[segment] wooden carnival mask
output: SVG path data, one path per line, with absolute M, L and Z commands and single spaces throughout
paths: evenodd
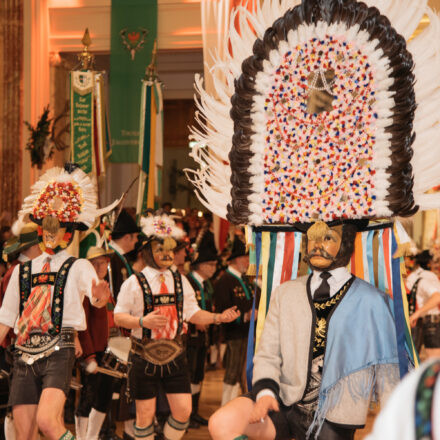
M 159 269 L 167 269 L 173 265 L 174 259 L 174 253 L 173 249 L 175 248 L 176 244 L 175 240 L 168 238 L 162 242 L 156 241 L 152 241 L 151 245 L 151 249 L 154 262 Z
M 319 270 L 331 270 L 340 267 L 346 266 L 349 262 L 354 249 L 354 243 L 357 229 L 354 224 L 344 224 L 331 227 L 322 221 L 318 221 L 308 229 L 306 237 L 306 254 L 304 259 L 312 269 Z

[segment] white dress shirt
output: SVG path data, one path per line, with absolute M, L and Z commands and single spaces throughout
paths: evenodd
M 242 275 L 238 270 L 233 267 L 229 265 L 227 269 L 233 274 L 240 278 L 241 279 L 242 279 Z
M 197 271 L 192 271 L 191 273 L 194 277 L 202 286 L 203 288 L 203 285 L 204 281 L 205 281 Z
M 65 287 L 63 298 L 64 303 L 63 314 L 62 327 L 71 327 L 80 331 L 86 329 L 86 320 L 82 304 L 85 294 L 92 300 L 92 280 L 99 282 L 96 272 L 92 264 L 87 259 L 77 259 L 73 264 L 69 272 Z M 6 291 L 3 303 L 0 309 L 0 323 L 12 328 L 12 326 L 17 334 L 16 324 L 19 317 L 20 294 L 19 285 L 19 264 L 14 269 Z M 50 259 L 50 272 L 58 272 L 62 265 L 71 256 L 64 249 L 54 255 L 50 255 L 44 252 L 39 256 L 32 260 L 32 274 L 41 273 L 42 269 L 48 258 Z M 53 286 L 50 286 L 51 292 L 51 298 L 53 298 Z
M 344 285 L 353 275 L 348 271 L 346 267 L 340 267 L 327 272 L 329 272 L 331 275 L 327 280 L 329 284 L 330 288 L 330 297 L 334 296 Z M 313 298 L 315 292 L 321 284 L 323 280 L 320 276 L 323 271 L 314 270 L 310 282 L 310 290 Z
M 144 316 L 144 302 L 143 293 L 136 276 L 132 275 L 122 284 L 117 299 L 117 303 L 113 313 L 127 313 L 133 316 L 138 317 Z M 164 276 L 166 285 L 169 293 L 174 293 L 174 279 L 170 269 L 162 272 L 151 267 L 146 266 L 142 271 L 150 286 L 153 295 L 158 295 L 160 290 L 161 280 L 161 275 Z M 195 313 L 201 310 L 197 302 L 193 288 L 186 277 L 182 274 L 183 304 L 183 320 L 188 322 Z M 138 339 L 142 339 L 142 329 L 131 329 L 131 334 Z
M 431 272 L 420 267 L 409 275 L 406 281 L 406 287 L 411 290 L 416 281 L 420 279 L 417 288 L 416 296 L 417 308 L 421 309 L 434 293 L 440 293 L 440 281 L 435 273 Z M 435 315 L 440 313 L 438 307 L 434 307 L 426 313 L 429 315 Z
M 121 255 L 124 255 L 125 253 L 121 247 L 112 240 L 109 242 L 109 246 L 112 248 Z

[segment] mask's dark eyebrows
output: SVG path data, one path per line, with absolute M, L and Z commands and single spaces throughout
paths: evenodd
M 333 231 L 330 230 L 326 235 L 325 238 L 328 238 L 336 242 L 338 241 L 338 237 L 339 237 L 337 232 Z

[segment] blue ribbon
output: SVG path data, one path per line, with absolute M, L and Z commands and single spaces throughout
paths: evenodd
M 406 349 L 406 341 L 405 332 L 406 324 L 403 306 L 401 282 L 400 262 L 400 258 L 393 258 L 392 255 L 394 255 L 397 250 L 397 241 L 393 230 L 391 230 L 391 236 L 392 244 L 391 248 L 392 252 L 391 259 L 392 257 L 392 278 L 394 314 L 399 362 L 399 366 L 401 379 L 408 373 L 409 367 L 409 360 L 408 353 Z
M 253 366 L 253 362 L 255 342 L 255 311 L 256 307 L 257 287 L 257 283 L 259 275 L 260 261 L 261 256 L 262 234 L 261 232 L 256 232 L 255 235 L 256 257 L 256 275 L 255 292 L 253 300 L 252 310 L 249 328 L 247 349 L 246 368 L 246 376 L 248 389 L 250 392 L 252 388 Z
M 366 242 L 367 246 L 366 247 L 366 251 L 368 266 L 369 281 L 371 285 L 372 284 L 375 285 L 374 267 L 373 256 L 373 243 L 374 231 L 368 231 L 367 239 Z
M 293 262 L 292 267 L 291 280 L 295 280 L 296 279 L 298 275 L 299 259 L 301 244 L 302 234 L 301 232 L 295 232 L 294 235 L 295 244 L 294 247 L 294 251 Z
M 386 291 L 385 276 L 385 258 L 383 246 L 383 230 L 380 230 L 378 234 L 379 249 L 378 254 L 378 289 L 384 292 Z

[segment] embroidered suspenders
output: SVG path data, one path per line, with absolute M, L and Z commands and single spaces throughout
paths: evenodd
M 200 292 L 201 296 L 201 306 L 202 310 L 206 310 L 206 304 L 205 291 L 202 284 L 198 281 L 192 272 L 191 271 L 188 275 L 194 282 L 197 286 Z
M 52 336 L 56 336 L 60 333 L 63 316 L 63 295 L 69 272 L 76 259 L 75 257 L 69 257 L 62 265 L 60 269 L 57 273 L 32 274 L 32 260 L 20 265 L 19 276 L 20 300 L 19 311 L 20 317 L 23 311 L 24 306 L 31 292 L 32 288 L 39 284 L 45 284 L 54 285 L 51 319 L 53 326 L 49 331 Z
M 174 294 L 168 295 L 153 295 L 151 288 L 145 276 L 142 272 L 135 273 L 143 293 L 144 303 L 144 315 L 153 312 L 155 305 L 175 304 L 177 310 L 178 322 L 177 335 L 180 335 L 183 327 L 183 296 L 182 279 L 180 273 L 171 271 L 174 281 Z M 151 338 L 151 330 L 147 328 L 143 328 L 143 338 Z M 159 297 L 164 297 L 165 302 Z
M 109 246 L 115 253 L 120 259 L 123 263 L 128 273 L 128 276 L 130 276 L 133 274 L 133 270 L 127 260 L 124 255 L 123 255 L 110 245 Z

